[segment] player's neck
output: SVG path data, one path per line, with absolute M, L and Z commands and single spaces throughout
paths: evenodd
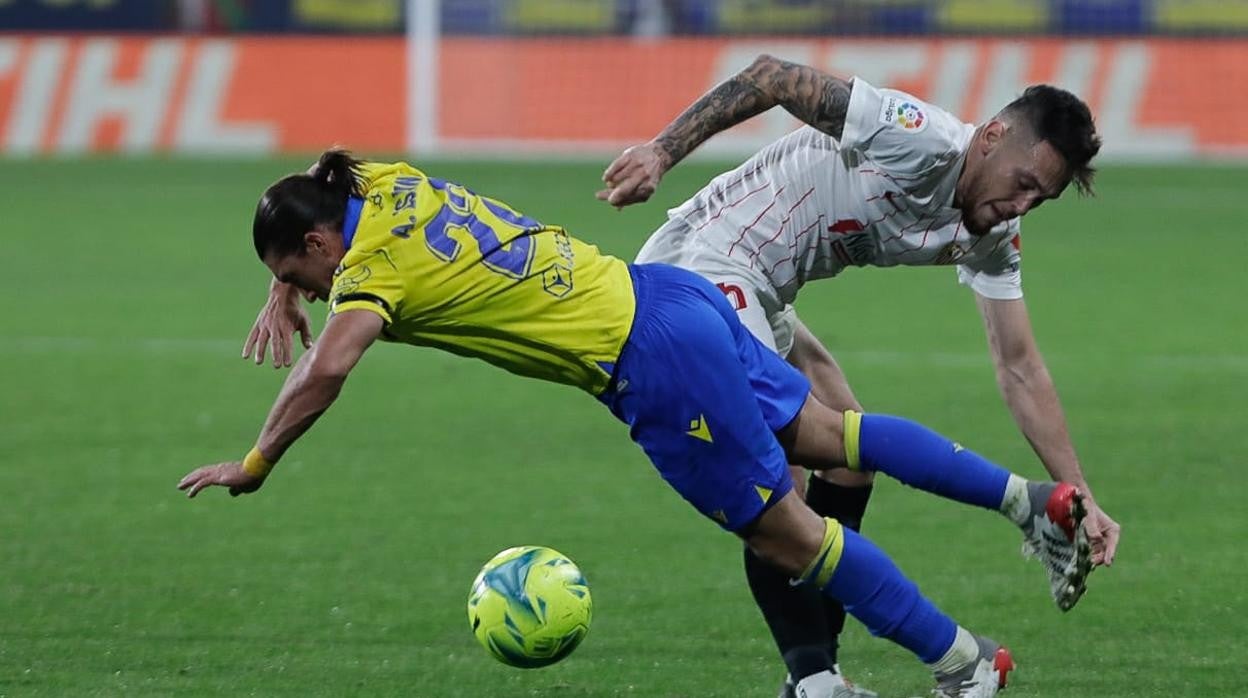
M 973 133 L 966 147 L 966 151 L 962 160 L 961 168 L 954 188 L 953 207 L 960 209 L 965 201 L 966 191 L 970 186 L 974 173 L 982 163 L 982 152 L 976 147 L 982 135 L 983 128 L 981 124 Z

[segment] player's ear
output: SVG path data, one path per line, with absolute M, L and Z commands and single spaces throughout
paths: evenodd
M 323 253 L 327 250 L 327 246 L 328 241 L 323 233 L 318 230 L 311 230 L 304 234 L 304 240 L 305 252 Z
M 1005 123 L 996 119 L 992 119 L 985 124 L 983 128 L 981 142 L 982 153 L 986 155 L 1000 145 L 1005 138 L 1008 129 Z

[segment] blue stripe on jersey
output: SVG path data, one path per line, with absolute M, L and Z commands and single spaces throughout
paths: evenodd
M 360 218 L 364 201 L 362 198 L 352 196 L 348 198 L 346 211 L 343 222 L 343 236 L 344 248 L 348 249 L 351 247 L 353 240 Z

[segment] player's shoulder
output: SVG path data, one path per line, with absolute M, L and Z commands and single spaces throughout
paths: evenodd
M 359 172 L 362 183 L 363 203 L 351 249 L 371 249 L 392 244 L 395 240 L 407 239 L 418 226 L 414 215 L 418 199 L 418 191 L 429 178 L 424 172 L 403 162 L 390 163 L 364 162 Z
M 850 100 L 847 110 L 846 139 L 856 144 L 880 135 L 901 135 L 911 138 L 916 142 L 944 140 L 957 143 L 957 137 L 968 125 L 952 113 L 913 94 L 892 88 L 878 88 L 859 77 L 854 77 Z
M 902 174 L 922 174 L 958 162 L 974 128 L 946 110 L 904 91 L 876 87 L 861 78 L 854 77 L 841 147 L 856 151 L 880 165 Z
M 365 193 L 369 194 L 388 195 L 393 196 L 396 189 L 409 188 L 429 178 L 425 173 L 409 164 L 404 162 L 377 162 L 367 161 L 360 164 L 359 174 Z

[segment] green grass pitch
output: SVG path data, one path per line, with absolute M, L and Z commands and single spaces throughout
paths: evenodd
M 661 482 L 623 428 L 588 396 L 430 350 L 383 346 L 370 352 L 331 411 L 289 455 L 260 494 L 233 501 L 219 490 L 187 502 L 173 485 L 193 465 L 240 457 L 251 444 L 284 374 L 237 357 L 268 283 L 248 233 L 254 202 L 264 185 L 304 161 L 5 161 L 0 168 L 5 268 L 0 331 L 0 696 L 189 695 L 328 696 L 771 697 L 783 671 L 742 578 L 739 543 L 700 517 Z M 1118 564 L 1093 576 L 1089 595 L 1067 616 L 1051 605 L 1040 567 L 1018 556 L 1018 536 L 1003 520 L 880 480 L 864 529 L 954 618 L 1011 646 L 1019 663 L 1010 696 L 1248 696 L 1245 629 L 1248 516 L 1248 315 L 1243 216 L 1248 170 L 1227 167 L 1103 168 L 1098 199 L 1052 202 L 1027 220 L 1023 256 L 1029 306 L 1086 468 L 1103 504 L 1125 526 Z M 809 327 L 837 354 L 866 407 L 916 418 L 1033 478 L 1044 474 L 998 397 L 973 299 L 948 269 L 858 269 L 807 287 L 798 306 Z M 481 563 L 516 543 L 551 545 L 578 561 L 593 588 L 597 615 L 588 639 L 569 660 L 546 670 L 518 671 L 495 663 L 475 644 L 467 625 L 464 600 Z M 691 162 L 669 175 L 656 202 L 618 213 L 592 199 L 602 165 L 426 163 L 426 167 L 629 257 L 665 213 L 721 167 Z M 850 677 L 891 697 L 927 694 L 930 678 L 911 656 L 852 625 L 841 658 Z

